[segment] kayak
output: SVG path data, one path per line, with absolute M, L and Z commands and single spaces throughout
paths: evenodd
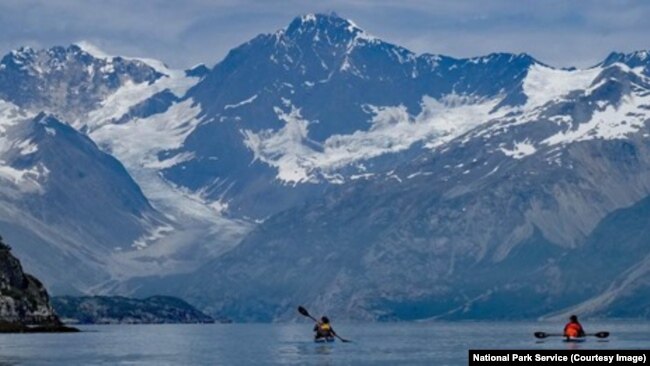
M 331 343 L 335 342 L 335 338 L 333 337 L 326 337 L 322 338 L 315 338 L 314 341 L 316 343 Z
M 586 341 L 586 337 L 567 337 L 562 341 L 566 342 L 571 343 L 581 343 Z

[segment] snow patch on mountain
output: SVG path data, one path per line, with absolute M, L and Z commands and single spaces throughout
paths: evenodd
M 591 140 L 596 139 L 624 139 L 629 135 L 639 131 L 646 123 L 650 118 L 650 110 L 643 106 L 650 106 L 650 94 L 647 93 L 638 95 L 631 94 L 626 95 L 618 106 L 612 104 L 608 105 L 602 110 L 595 110 L 589 122 L 581 123 L 574 129 L 569 124 L 569 129 L 560 132 L 545 139 L 542 143 L 550 146 L 568 144 L 574 142 Z
M 116 57 L 105 52 L 95 45 L 88 41 L 83 40 L 75 43 L 80 49 L 92 56 L 99 59 L 111 59 Z
M 358 131 L 349 135 L 333 135 L 325 141 L 324 150 L 319 159 L 319 166 L 330 169 L 340 168 L 358 161 L 373 158 L 388 153 L 396 153 L 410 148 L 414 143 L 423 142 L 427 148 L 434 148 L 457 137 L 491 118 L 497 118 L 503 111 L 492 114 L 492 110 L 499 100 L 475 101 L 456 95 L 451 95 L 438 100 L 427 96 L 423 97 L 421 104 L 423 110 L 417 115 L 411 115 L 403 105 L 386 107 L 367 105 L 366 109 L 372 114 L 371 127 L 368 131 Z
M 147 247 L 151 243 L 155 242 L 160 239 L 164 237 L 175 229 L 168 225 L 160 225 L 162 226 L 157 226 L 153 228 L 146 234 L 142 236 L 133 242 L 132 247 L 141 250 Z
M 199 79 L 195 77 L 187 77 L 183 71 L 173 70 L 168 70 L 169 75 L 158 79 L 153 84 L 127 82 L 102 102 L 101 107 L 89 113 L 88 117 L 84 120 L 78 120 L 75 124 L 77 128 L 81 127 L 80 124 L 86 125 L 91 131 L 97 129 L 104 124 L 113 122 L 128 113 L 130 108 L 150 98 L 154 95 L 165 90 L 169 90 L 175 95 L 179 97 L 183 96 L 189 88 L 195 85 Z
M 182 158 L 174 157 L 171 164 L 166 160 L 161 160 L 158 156 L 158 152 L 175 149 L 181 146 L 188 135 L 192 132 L 199 122 L 197 117 L 201 110 L 190 98 L 182 102 L 174 104 L 164 113 L 156 114 L 144 119 L 136 118 L 125 124 L 106 124 L 91 132 L 91 137 L 101 145 L 107 148 L 123 162 L 134 170 L 138 170 L 142 168 L 153 168 L 157 169 L 179 163 L 191 157 L 187 156 Z
M 534 146 L 530 141 L 531 140 L 526 139 L 525 141 L 521 142 L 515 142 L 513 149 L 507 149 L 504 147 L 500 147 L 500 150 L 507 156 L 512 157 L 516 159 L 521 159 L 525 157 L 533 154 L 536 152 L 536 148 Z
M 75 128 L 80 129 L 84 127 L 91 131 L 95 130 L 105 124 L 115 122 L 128 113 L 131 108 L 147 100 L 156 94 L 167 90 L 179 98 L 185 95 L 188 89 L 195 85 L 201 78 L 197 76 L 188 76 L 185 71 L 168 68 L 164 63 L 152 59 L 116 56 L 109 55 L 88 42 L 83 41 L 76 44 L 82 51 L 103 62 L 103 72 L 112 72 L 113 65 L 119 60 L 136 61 L 147 65 L 162 75 L 154 80 L 147 82 L 136 82 L 132 80 L 128 80 L 118 88 L 102 99 L 100 105 L 86 114 L 78 116 L 72 123 Z M 93 72 L 93 68 L 89 67 L 88 72 Z
M 433 149 L 490 120 L 504 115 L 508 111 L 505 107 L 494 113 L 494 107 L 499 103 L 499 99 L 477 100 L 457 95 L 450 95 L 438 100 L 427 96 L 423 97 L 421 104 L 423 110 L 417 115 L 411 115 L 405 106 L 380 106 L 366 105 L 365 109 L 372 115 L 369 131 L 359 131 L 346 135 L 332 135 L 322 145 L 308 138 L 310 121 L 303 119 L 299 109 L 292 105 L 289 113 L 276 106 L 276 112 L 279 119 L 286 123 L 278 131 L 268 130 L 257 132 L 243 130 L 246 145 L 254 154 L 254 158 L 278 169 L 277 179 L 285 183 L 314 183 L 319 181 L 318 173 L 325 175 L 356 162 L 406 150 L 416 143 L 421 141 L 428 148 Z
M 31 141 L 29 138 L 18 143 L 16 146 L 18 148 L 20 156 L 21 155 L 29 155 L 34 153 L 38 151 L 38 146 Z
M 603 68 L 597 67 L 581 70 L 566 70 L 553 68 L 539 64 L 534 64 L 530 68 L 526 77 L 523 82 L 523 86 L 524 92 L 528 99 L 525 108 L 531 110 L 540 107 L 549 102 L 555 101 L 575 90 L 583 90 L 588 88 L 596 77 L 600 74 Z
M 202 109 L 190 99 L 174 104 L 164 113 L 156 114 L 144 119 L 136 118 L 124 124 L 106 124 L 91 133 L 91 137 L 107 150 L 120 159 L 134 177 L 150 200 L 154 203 L 162 204 L 168 214 L 179 210 L 168 211 L 169 207 L 179 207 L 183 206 L 185 194 L 179 190 L 174 188 L 159 175 L 159 169 L 170 167 L 183 162 L 192 158 L 192 154 L 178 154 L 162 160 L 159 156 L 159 152 L 177 149 L 182 146 L 186 138 L 200 122 L 198 116 Z M 180 210 L 186 214 L 202 211 L 193 206 L 201 203 L 190 200 L 189 208 Z M 201 214 L 201 216 L 214 216 L 214 212 Z
M 18 169 L 7 164 L 2 156 L 11 150 L 17 150 L 18 154 L 23 155 L 28 155 L 36 152 L 39 148 L 28 139 L 14 140 L 9 136 L 9 130 L 27 119 L 28 115 L 23 112 L 16 106 L 12 103 L 0 100 L 0 182 L 4 185 L 10 185 L 15 189 L 23 193 L 42 193 L 42 188 L 41 184 L 47 177 L 49 172 L 43 164 L 39 164 L 28 169 Z
M 7 165 L 3 160 L 0 160 L 0 182 L 4 182 L 1 184 L 10 184 L 21 192 L 24 193 L 42 193 L 43 191 L 42 183 L 47 177 L 49 171 L 42 163 L 27 169 L 20 170 Z
M 224 106 L 224 109 L 234 109 L 242 106 L 251 103 L 259 96 L 256 94 L 252 96 L 251 97 L 244 100 L 235 104 L 229 104 Z
M 83 40 L 74 44 L 82 50 L 95 58 L 107 61 L 107 66 L 110 67 L 113 59 L 117 57 L 127 60 L 138 61 L 143 63 L 151 67 L 157 71 L 169 76 L 176 74 L 177 70 L 171 69 L 161 61 L 156 59 L 137 57 L 131 57 L 111 55 L 107 53 L 89 41 Z
M 317 30 L 316 36 L 320 37 L 320 29 L 318 29 L 319 23 L 323 23 L 328 22 L 333 27 L 340 30 L 345 30 L 348 34 L 353 35 L 355 39 L 361 39 L 371 41 L 377 40 L 377 38 L 369 34 L 350 19 L 339 18 L 337 14 L 329 14 L 331 15 L 310 13 L 301 16 L 295 20 L 288 26 L 278 32 L 280 34 L 287 33 L 292 27 L 299 34 L 301 34 L 313 30 Z M 294 22 L 299 21 L 299 27 Z M 329 39 L 329 34 L 324 35 Z M 328 28 L 324 30 L 327 32 Z
M 313 156 L 315 152 L 303 142 L 307 140 L 309 122 L 303 118 L 299 109 L 291 104 L 289 113 L 278 107 L 274 108 L 278 118 L 286 123 L 279 131 L 265 130 L 255 133 L 249 130 L 242 131 L 245 138 L 244 143 L 254 154 L 255 160 L 259 160 L 278 169 L 278 179 L 287 183 L 295 183 L 318 182 L 310 173 L 313 169 Z
M 3 146 L 2 141 L 3 137 L 6 137 L 7 129 L 12 126 L 16 125 L 18 123 L 23 119 L 27 118 L 30 116 L 18 107 L 12 103 L 0 99 L 0 154 L 3 150 Z
M 212 255 L 217 255 L 233 247 L 251 229 L 251 224 L 242 220 L 230 219 L 224 216 L 223 210 L 228 204 L 220 202 L 216 205 L 203 199 L 200 194 L 173 185 L 161 176 L 160 170 L 176 165 L 193 158 L 193 154 L 183 153 L 164 158 L 160 157 L 159 153 L 180 148 L 189 134 L 193 131 L 200 122 L 200 106 L 190 99 L 173 104 L 167 111 L 144 118 L 135 118 L 124 124 L 105 124 L 91 132 L 91 137 L 123 163 L 154 207 L 165 215 L 174 223 L 173 227 L 165 225 L 155 227 L 134 242 L 133 246 L 137 251 L 115 251 L 112 258 L 120 264 L 121 272 L 112 273 L 114 280 L 121 280 L 134 276 L 142 276 L 192 270 L 199 263 Z M 184 257 L 178 253 L 189 253 L 203 258 Z M 105 291 L 110 284 L 104 284 L 101 288 Z
M 510 129 L 522 125 L 547 120 L 556 124 L 560 128 L 545 136 L 536 136 L 536 140 L 528 139 L 522 143 L 515 141 L 511 147 L 502 143 L 498 148 L 505 154 L 514 158 L 521 158 L 536 153 L 540 147 L 562 146 L 577 142 L 598 139 L 624 139 L 643 128 L 650 117 L 650 94 L 647 89 L 650 79 L 644 75 L 641 68 L 631 68 L 619 62 L 604 68 L 596 67 L 585 70 L 559 70 L 540 65 L 533 66 L 524 82 L 524 90 L 529 99 L 526 105 L 515 110 L 513 114 L 497 120 L 487 128 L 474 131 L 472 137 L 490 138 L 495 135 L 507 135 Z M 620 100 L 605 100 L 594 98 L 594 93 L 599 91 L 609 83 L 620 83 L 616 78 L 605 76 L 619 68 L 621 73 L 627 74 L 631 84 L 629 90 L 621 90 Z M 556 109 L 554 102 L 562 101 L 572 92 L 572 98 L 581 98 L 591 105 L 588 119 L 584 121 L 562 109 Z

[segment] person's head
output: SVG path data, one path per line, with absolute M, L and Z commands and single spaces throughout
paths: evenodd
M 577 322 L 578 320 L 578 319 L 576 315 L 571 315 L 569 319 L 572 322 Z
M 329 319 L 325 316 L 324 315 L 321 319 L 321 323 L 325 324 L 329 324 Z

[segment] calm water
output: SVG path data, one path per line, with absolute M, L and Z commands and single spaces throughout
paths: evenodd
M 517 323 L 462 323 L 334 324 L 339 334 L 355 342 L 346 344 L 320 345 L 311 342 L 311 324 L 268 325 L 264 324 L 202 325 L 149 325 L 85 326 L 81 334 L 28 334 L 0 335 L 0 365 L 265 365 L 284 364 L 343 365 L 384 364 L 467 365 L 467 350 L 471 348 L 538 348 L 561 349 L 572 347 L 595 349 L 646 349 L 650 347 L 650 323 L 615 322 L 611 323 L 585 323 L 588 332 L 607 330 L 613 333 L 607 342 L 592 340 L 579 345 L 562 343 L 557 338 L 539 342 L 531 335 L 535 331 L 556 332 L 563 324 Z

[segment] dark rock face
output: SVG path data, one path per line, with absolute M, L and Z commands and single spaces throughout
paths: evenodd
M 47 291 L 39 280 L 32 276 L 24 273 L 20 261 L 11 254 L 9 247 L 0 236 L 0 332 L 7 332 L 48 331 L 66 331 L 50 304 L 50 300 Z
M 57 312 L 65 322 L 84 324 L 151 324 L 194 323 L 214 323 L 214 319 L 199 311 L 181 299 L 165 296 L 155 296 L 144 299 L 135 299 L 117 296 L 106 296 L 78 297 L 65 296 L 52 298 L 52 303 Z

